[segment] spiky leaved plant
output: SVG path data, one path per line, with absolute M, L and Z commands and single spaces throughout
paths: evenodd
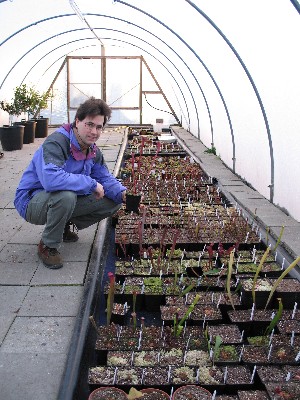
M 188 308 L 186 312 L 179 322 L 178 321 L 178 314 L 176 313 L 174 320 L 174 334 L 177 338 L 179 336 L 183 329 L 183 325 L 186 320 L 194 309 L 195 305 L 197 304 L 200 299 L 200 295 L 198 294 L 197 294 L 193 302 Z
M 233 249 L 230 254 L 230 256 L 227 273 L 226 285 L 226 289 L 228 297 L 233 309 L 235 310 L 234 302 L 232 297 L 231 290 L 231 278 L 233 270 L 234 251 Z
M 277 324 L 280 319 L 282 315 L 283 309 L 282 299 L 280 298 L 278 298 L 278 303 L 279 301 L 277 313 L 275 315 L 272 319 L 268 327 L 266 328 L 265 335 L 266 336 L 270 334 L 272 334 L 271 333 Z
M 300 261 L 300 256 L 298 256 L 294 262 L 290 264 L 290 265 L 287 269 L 283 271 L 279 278 L 277 279 L 273 285 L 266 303 L 265 309 L 266 309 L 275 291 L 282 280 L 293 268 L 295 268 Z

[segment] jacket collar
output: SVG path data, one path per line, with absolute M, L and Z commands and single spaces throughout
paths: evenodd
M 88 152 L 87 154 L 83 153 L 78 142 L 72 126 L 71 124 L 65 124 L 61 126 L 64 129 L 59 130 L 60 132 L 64 134 L 70 138 L 70 152 L 73 157 L 76 161 L 79 161 L 91 159 L 96 157 L 97 147 L 95 143 L 89 147 Z

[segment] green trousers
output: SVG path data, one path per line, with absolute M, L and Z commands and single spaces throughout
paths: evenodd
M 29 202 L 26 214 L 26 221 L 36 225 L 46 225 L 42 235 L 42 240 L 45 245 L 52 248 L 58 248 L 62 242 L 65 225 L 69 222 L 73 223 L 80 230 L 88 227 L 102 220 L 115 214 L 121 208 L 121 204 L 117 204 L 111 200 L 105 197 L 101 199 L 97 200 L 94 195 L 78 196 L 75 192 L 69 191 L 48 192 L 42 191 L 35 195 Z

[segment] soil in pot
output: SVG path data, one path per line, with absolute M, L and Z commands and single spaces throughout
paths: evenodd
M 208 329 L 208 333 L 214 343 L 216 336 L 220 336 L 222 340 L 222 344 L 234 344 L 241 343 L 242 341 L 242 335 L 240 330 L 237 325 L 233 324 L 219 324 L 221 325 L 209 326 Z
M 274 364 L 289 364 L 291 365 L 296 363 L 295 359 L 297 355 L 298 351 L 293 347 L 288 345 L 277 345 L 272 347 L 270 357 L 270 362 Z
M 184 356 L 184 361 L 185 365 L 190 366 L 198 367 L 201 366 L 207 366 L 211 364 L 211 361 L 209 356 L 208 351 L 200 350 L 187 350 Z
M 92 392 L 91 392 L 89 397 L 88 400 L 127 400 L 127 395 L 123 390 L 113 387 L 102 387 L 96 389 Z
M 239 328 L 241 332 L 244 331 L 244 333 L 247 337 L 249 335 L 251 328 L 252 322 L 250 318 L 251 318 L 251 310 L 247 309 L 248 310 L 229 310 L 227 314 L 229 319 L 231 323 L 236 324 Z
M 223 383 L 224 378 L 223 373 L 220 367 L 214 366 L 203 366 L 205 367 L 200 367 L 198 370 L 198 383 L 201 385 L 217 387 L 224 384 Z
M 194 309 L 191 314 L 190 318 L 193 324 L 198 324 L 203 325 L 203 322 L 206 321 L 210 324 L 216 324 L 221 322 L 222 320 L 222 314 L 220 310 L 216 305 L 212 304 L 204 304 L 200 305 L 196 305 Z
M 128 386 L 140 385 L 142 381 L 142 368 L 130 368 L 129 365 L 126 369 L 126 367 L 119 368 L 117 372 L 116 380 L 116 384 L 119 385 L 130 385 Z
M 226 383 L 226 389 L 230 390 L 230 387 L 234 388 L 234 390 L 245 390 L 252 389 L 253 387 L 253 382 L 251 381 L 252 375 L 252 373 L 249 367 L 241 365 L 235 365 L 237 366 L 233 366 L 223 367 L 223 372 L 227 375 L 225 385 Z
M 266 347 L 261 346 L 257 346 L 247 345 L 249 346 L 245 346 L 243 352 L 242 356 L 242 360 L 245 364 L 250 365 L 261 365 L 269 363 L 268 358 L 268 352 L 266 348 Z
M 275 292 L 276 296 L 282 299 L 282 303 L 285 309 L 292 309 L 294 306 L 296 301 L 299 305 L 300 299 L 300 282 L 296 279 L 284 278 L 279 284 Z
M 239 400 L 269 400 L 269 397 L 266 391 L 260 390 L 255 390 L 251 391 L 238 391 L 238 396 Z
M 118 367 L 123 366 L 127 366 L 131 365 L 132 356 L 132 352 L 128 351 L 109 351 L 107 355 L 107 365 L 109 366 Z
M 156 367 L 148 367 L 144 368 L 143 380 L 143 384 L 146 386 L 159 386 L 163 387 L 168 385 L 169 383 L 169 375 L 168 368 Z
M 257 278 L 255 285 L 255 304 L 257 309 L 264 308 L 268 299 L 270 292 L 272 288 L 272 282 L 266 278 Z M 241 289 L 241 300 L 242 304 L 246 307 L 251 308 L 253 304 L 252 292 L 253 280 L 252 278 L 248 279 L 241 279 L 240 281 L 242 286 Z M 271 307 L 271 301 L 270 304 Z
M 143 367 L 154 366 L 158 364 L 159 362 L 159 355 L 158 351 L 137 351 L 139 352 L 134 352 L 133 364 L 134 366 Z
M 282 368 L 278 366 L 268 365 L 264 366 L 258 366 L 256 371 L 258 376 L 258 377 L 263 385 L 264 385 L 269 382 L 282 382 L 285 380 L 286 374 Z
M 190 384 L 195 384 L 197 379 L 196 374 L 196 369 L 191 367 L 185 366 L 176 366 L 172 368 L 171 377 L 171 383 L 175 385 Z
M 286 320 L 282 320 L 278 322 L 278 329 L 280 334 L 292 334 L 293 331 L 296 335 L 300 335 L 300 321 L 298 320 L 292 319 L 288 319 Z
M 114 385 L 115 369 L 114 367 L 99 366 L 95 366 L 97 367 L 92 367 L 89 369 L 88 376 L 88 383 L 91 385 Z
M 159 389 L 153 388 L 146 388 L 141 390 L 141 391 L 143 394 L 142 400 L 169 400 L 169 398 L 170 396 L 165 392 Z
M 211 400 L 212 395 L 209 391 L 202 387 L 194 385 L 186 385 L 177 389 L 173 394 L 172 400 L 188 400 L 186 399 L 193 400 Z
M 165 351 L 166 350 L 161 351 L 160 354 L 160 365 L 164 366 L 177 365 L 181 365 L 183 360 L 183 351 L 179 348 L 173 348 L 173 349 Z
M 217 365 L 237 364 L 240 362 L 241 346 L 231 345 L 221 345 L 214 356 L 214 360 Z
M 272 400 L 299 400 L 300 398 L 300 385 L 297 383 L 290 382 L 286 382 L 284 383 L 270 383 L 266 385 L 266 389 L 269 395 Z
M 282 367 L 282 368 L 285 374 L 285 376 L 286 378 L 289 373 L 290 380 L 288 381 L 293 382 L 298 382 L 296 383 L 300 384 L 300 365 L 295 366 L 287 365 L 286 365 Z

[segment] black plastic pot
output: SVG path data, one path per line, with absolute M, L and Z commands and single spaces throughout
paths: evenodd
M 36 121 L 35 138 L 44 138 L 48 136 L 48 128 L 49 118 L 47 118 L 39 117 L 41 118 L 33 119 L 33 121 Z
M 130 194 L 126 194 L 126 211 L 129 212 L 133 212 L 139 214 L 139 207 L 141 199 L 141 195 Z
M 8 151 L 21 150 L 23 146 L 24 130 L 24 125 L 15 125 L 11 126 L 7 125 L 3 125 L 3 127 L 0 127 L 0 136 L 2 147 L 4 151 Z
M 24 132 L 23 143 L 25 144 L 29 144 L 34 142 L 35 136 L 36 125 L 36 121 L 30 120 L 31 121 L 21 120 L 21 122 L 14 122 L 14 125 L 23 125 L 24 127 Z

